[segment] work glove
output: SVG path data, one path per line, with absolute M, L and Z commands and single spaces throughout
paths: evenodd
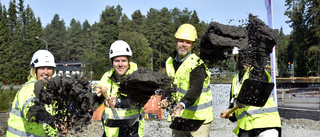
M 40 123 L 46 123 L 52 127 L 55 128 L 55 123 L 54 125 L 55 120 L 54 116 L 53 116 L 48 112 L 46 110 L 44 106 L 31 106 L 29 110 L 29 112 L 27 116 L 28 120 L 33 122 Z
M 41 92 L 43 89 L 45 83 L 44 80 L 39 80 L 39 81 L 35 83 L 34 88 L 34 94 L 35 94 L 37 98 L 41 97 L 39 96 Z

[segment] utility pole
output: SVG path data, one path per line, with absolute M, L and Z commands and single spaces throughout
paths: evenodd
M 319 77 L 320 66 L 319 62 L 320 60 L 319 56 L 320 58 L 319 52 L 320 48 L 319 50 L 319 44 L 317 47 L 317 60 L 318 58 L 317 63 L 317 76 Z
M 293 50 L 292 48 L 293 53 L 293 57 L 292 66 L 293 71 L 292 76 L 295 77 L 295 55 L 294 52 L 295 54 L 294 46 L 295 44 L 294 43 L 294 38 L 295 40 L 294 36 L 295 32 L 295 26 L 296 28 L 295 24 L 295 20 L 293 23 L 293 33 L 292 34 L 293 40 L 292 44 L 293 44 L 292 46 Z M 294 12 L 295 6 L 295 0 L 293 0 L 293 4 L 292 11 L 293 9 L 293 14 L 295 14 L 295 10 Z

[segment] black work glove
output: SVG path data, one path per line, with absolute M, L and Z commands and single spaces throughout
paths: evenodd
M 43 89 L 45 83 L 44 80 L 39 80 L 39 81 L 35 83 L 34 88 L 34 94 L 35 94 L 38 99 L 41 92 Z
M 38 123 L 42 122 L 46 123 L 52 127 L 55 128 L 55 123 L 54 125 L 55 120 L 54 116 L 53 116 L 48 112 L 46 110 L 44 106 L 34 105 L 35 106 L 31 106 L 29 110 L 28 116 L 27 116 L 29 121 Z

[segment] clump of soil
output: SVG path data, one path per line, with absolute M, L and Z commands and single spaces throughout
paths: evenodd
M 34 102 L 34 106 L 30 107 L 30 118 L 34 116 L 35 118 L 34 120 L 38 122 L 43 121 L 49 124 L 50 126 L 55 127 L 55 122 L 57 123 L 64 124 L 69 130 L 72 129 L 76 131 L 81 132 L 81 128 L 91 123 L 90 119 L 98 104 L 94 100 L 94 94 L 89 92 L 91 89 L 89 80 L 85 77 L 78 75 L 72 75 L 71 77 L 65 76 L 58 76 L 54 77 L 47 82 L 42 81 L 44 80 L 38 81 L 35 85 L 35 89 L 36 99 Z M 50 115 L 45 109 L 45 104 L 49 105 L 51 103 L 54 107 L 54 115 Z
M 234 47 L 238 47 L 241 49 L 245 49 L 248 45 L 248 33 L 245 27 L 240 26 L 236 26 L 224 25 L 217 22 L 211 22 L 208 27 L 200 41 L 200 57 L 204 60 L 208 60 L 210 65 L 211 64 L 222 64 L 224 60 L 228 60 L 230 57 L 231 52 L 233 48 Z
M 278 31 L 272 29 L 266 25 L 259 19 L 257 17 L 250 14 L 249 17 L 249 23 L 247 27 L 249 40 L 248 43 L 250 47 L 246 49 L 248 53 L 245 57 L 240 60 L 239 58 L 239 63 L 237 64 L 248 64 L 254 67 L 255 68 L 254 70 L 250 72 L 250 79 L 259 80 L 259 81 L 263 81 L 267 80 L 264 76 L 263 78 L 264 70 L 265 66 L 267 65 L 267 61 L 269 56 L 272 51 L 272 49 L 277 43 L 278 36 Z M 241 51 L 240 49 L 240 53 L 241 55 Z
M 266 25 L 259 19 L 251 14 L 249 14 L 249 20 L 247 24 L 243 26 L 239 26 L 223 25 L 216 22 L 211 22 L 204 35 L 200 41 L 200 57 L 204 60 L 208 60 L 209 64 L 224 65 L 225 62 L 228 61 L 231 56 L 232 50 L 234 47 L 238 47 L 240 49 L 239 54 L 238 68 L 241 69 L 243 66 L 243 64 L 248 64 L 252 66 L 259 71 L 257 74 L 253 75 L 259 77 L 261 72 L 264 68 L 267 63 L 268 56 L 272 51 L 273 46 L 277 44 L 278 31 L 270 28 Z
M 271 94 L 268 93 L 272 91 L 272 84 L 268 83 L 268 77 L 265 72 L 265 67 L 267 63 L 268 59 L 273 47 L 277 44 L 278 31 L 272 29 L 266 25 L 259 19 L 251 14 L 249 14 L 249 18 L 248 23 L 245 27 L 239 26 L 238 27 L 234 26 L 223 25 L 215 22 L 211 23 L 205 33 L 200 42 L 200 57 L 205 60 L 209 60 L 209 64 L 215 64 L 222 65 L 227 62 L 231 56 L 231 52 L 234 47 L 238 47 L 240 50 L 237 64 L 237 68 L 239 72 L 243 72 L 244 66 L 250 66 L 254 68 L 250 71 L 249 80 L 253 81 L 252 84 L 246 86 L 248 87 L 243 86 L 242 88 L 247 89 L 246 94 L 244 92 L 238 96 L 240 100 L 240 96 L 251 98 L 254 92 L 260 93 L 253 97 L 269 98 L 267 97 Z M 245 98 L 242 102 L 248 102 L 250 99 Z M 255 98 L 260 101 L 263 99 Z M 256 105 L 258 101 L 254 101 Z M 260 103 L 259 105 L 265 105 Z
M 139 69 L 131 74 L 126 76 L 127 77 L 122 77 L 119 79 L 120 83 L 120 88 L 119 88 L 121 103 L 123 106 L 120 107 L 130 107 L 134 105 L 139 104 L 138 107 L 142 108 L 148 101 L 152 95 L 156 94 L 156 91 L 160 91 L 162 95 L 170 97 L 171 93 L 176 92 L 176 91 L 172 85 L 172 79 L 165 73 L 155 73 L 150 70 L 151 69 L 145 68 L 139 68 Z M 122 102 L 126 102 L 127 103 L 122 103 Z M 126 96 L 122 95 L 125 94 Z

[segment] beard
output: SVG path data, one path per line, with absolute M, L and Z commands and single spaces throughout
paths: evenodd
M 183 56 L 183 57 L 187 55 L 188 54 L 188 50 L 182 51 L 178 49 L 177 50 L 179 56 Z

